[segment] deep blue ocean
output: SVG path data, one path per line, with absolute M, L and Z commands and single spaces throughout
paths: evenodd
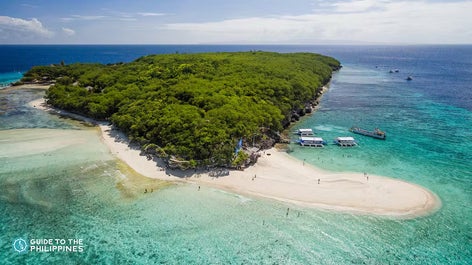
M 44 92 L 35 90 L 14 90 L 0 92 L 0 264 L 7 264 L 234 264 L 472 264 L 472 46 L 312 46 L 216 45 L 40 46 L 0 46 L 0 84 L 5 85 L 21 78 L 22 73 L 34 65 L 82 62 L 107 63 L 128 62 L 148 54 L 259 50 L 282 52 L 313 52 L 332 56 L 341 61 L 343 68 L 336 73 L 316 112 L 297 123 L 294 128 L 313 128 L 318 135 L 330 141 L 337 136 L 354 136 L 360 144 L 355 148 L 340 148 L 330 145 L 321 149 L 307 148 L 291 145 L 291 155 L 325 169 L 336 171 L 366 172 L 404 180 L 424 186 L 439 196 L 442 202 L 442 208 L 428 216 L 406 220 L 324 211 L 291 206 L 300 215 L 286 218 L 284 214 L 287 204 L 249 198 L 212 189 L 198 191 L 190 185 L 173 185 L 157 188 L 161 185 L 135 175 L 111 157 L 100 142 L 97 130 L 41 112 L 26 105 L 29 101 L 42 96 Z M 84 253 L 16 253 L 11 245 L 18 238 L 82 238 L 84 242 Z M 381 141 L 350 134 L 348 129 L 354 125 L 371 129 L 378 127 L 387 132 L 387 141 Z M 156 193 L 144 196 L 138 192 L 145 186 L 156 185 Z M 77 145 L 69 145 L 59 140 L 65 137 Z M 45 138 L 53 148 L 43 150 Z

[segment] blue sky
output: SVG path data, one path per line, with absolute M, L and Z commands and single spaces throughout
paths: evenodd
M 0 2 L 0 44 L 195 44 L 383 44 L 472 44 L 472 21 L 471 17 L 472 0 L 396 0 L 336 0 L 332 1 L 310 0 L 194 0 L 132 0 L 72 1 L 66 0 L 56 1 L 40 0 L 36 1 L 4 0 Z

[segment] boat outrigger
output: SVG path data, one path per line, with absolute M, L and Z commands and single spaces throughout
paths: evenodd
M 357 143 L 353 137 L 337 137 L 333 142 L 339 146 L 344 147 L 350 147 L 357 146 Z
M 352 127 L 351 126 L 350 131 L 354 133 L 363 135 L 371 137 L 378 139 L 385 140 L 386 138 L 386 133 L 377 128 L 372 131 L 365 130 L 358 127 Z
M 299 138 L 298 143 L 302 146 L 321 147 L 323 147 L 328 143 L 322 139 L 324 138 L 317 137 L 307 136 L 303 136 Z

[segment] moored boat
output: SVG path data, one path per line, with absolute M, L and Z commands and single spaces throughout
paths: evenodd
M 385 140 L 386 138 L 386 133 L 377 128 L 372 131 L 365 130 L 358 127 L 352 127 L 351 126 L 350 131 L 354 133 L 359 134 L 366 136 L 372 137 L 378 139 Z
M 312 129 L 304 128 L 300 129 L 299 129 L 295 132 L 294 133 L 300 136 L 313 136 L 315 135 Z
M 357 143 L 353 137 L 337 137 L 333 142 L 339 146 L 344 147 L 350 147 L 357 146 Z
M 307 136 L 303 136 L 299 138 L 298 143 L 302 146 L 321 147 L 323 147 L 328 143 L 322 139 L 324 138 L 317 137 Z

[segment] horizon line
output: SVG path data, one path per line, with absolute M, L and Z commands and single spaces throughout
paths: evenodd
M 140 43 L 0 43 L 0 46 L 471 46 L 472 43 L 391 43 L 393 44 L 385 43 L 314 43 L 310 44 L 298 43 L 282 43 L 278 44 L 272 43 L 182 43 L 178 44 L 172 43 L 157 43 L 153 44 L 145 43 L 138 44 Z

